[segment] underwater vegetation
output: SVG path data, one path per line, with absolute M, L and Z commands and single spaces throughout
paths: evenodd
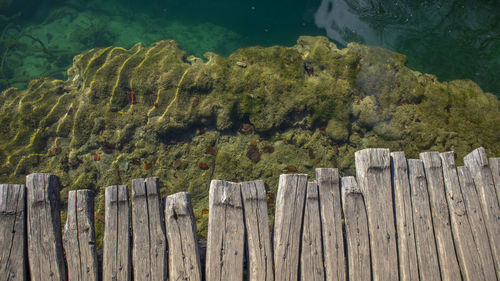
M 423 1 L 405 0 L 395 1 L 375 0 L 371 1 L 353 0 L 321 0 L 315 13 L 314 20 L 317 26 L 324 29 L 329 38 L 343 44 L 351 42 L 380 46 L 407 55 L 409 59 L 408 65 L 413 69 L 434 74 L 442 80 L 469 78 L 480 84 L 482 88 L 499 96 L 500 81 L 496 78 L 500 75 L 500 61 L 499 57 L 500 45 L 500 1 L 484 0 L 443 0 Z
M 10 87 L 24 88 L 29 80 L 48 76 L 60 79 L 67 79 L 66 71 L 71 65 L 74 56 L 88 49 L 113 45 L 117 45 L 129 48 L 139 41 L 148 44 L 166 38 L 175 38 L 189 53 L 201 56 L 205 50 L 211 50 L 227 55 L 245 42 L 239 35 L 226 28 L 206 22 L 180 22 L 171 16 L 159 15 L 152 15 L 130 7 L 127 3 L 110 1 L 26 0 L 0 2 L 0 91 Z
M 433 73 L 442 81 L 466 78 L 474 80 L 484 90 L 500 96 L 500 32 L 500 1 L 484 0 L 441 0 L 425 1 L 405 0 L 397 1 L 375 0 L 371 1 L 351 0 L 289 0 L 285 6 L 280 1 L 236 1 L 224 0 L 208 1 L 150 0 L 146 1 L 130 0 L 125 1 L 77 0 L 0 0 L 0 91 L 10 87 L 24 88 L 29 80 L 48 76 L 66 80 L 66 69 L 70 67 L 74 56 L 88 49 L 113 45 L 121 46 L 128 49 L 138 42 L 148 45 L 159 40 L 174 39 L 189 54 L 201 57 L 207 50 L 225 56 L 244 46 L 293 45 L 298 35 L 326 35 L 344 48 L 348 41 L 379 46 L 407 55 L 409 67 L 423 73 Z
M 294 46 L 251 47 L 240 49 L 225 57 L 209 52 L 202 58 L 189 56 L 173 41 L 160 41 L 148 46 L 139 43 L 128 49 L 117 47 L 96 48 L 76 55 L 66 81 L 49 78 L 33 79 L 24 91 L 12 87 L 0 93 L 0 182 L 21 183 L 29 172 L 50 172 L 59 176 L 63 189 L 61 196 L 64 202 L 69 190 L 89 188 L 96 192 L 97 223 L 104 212 L 104 187 L 115 184 L 129 184 L 132 178 L 156 176 L 160 178 L 163 196 L 180 191 L 190 191 L 200 234 L 205 234 L 207 229 L 208 188 L 210 179 L 241 181 L 260 179 L 266 182 L 271 200 L 276 191 L 279 175 L 283 173 L 307 173 L 313 179 L 316 167 L 338 167 L 343 175 L 352 175 L 354 168 L 354 152 L 367 147 L 386 147 L 394 151 L 404 151 L 410 159 L 425 150 L 455 151 L 459 159 L 477 146 L 484 146 L 489 156 L 500 156 L 500 101 L 494 95 L 484 92 L 471 80 L 439 82 L 434 75 L 420 73 L 406 68 L 406 56 L 377 47 L 371 47 L 353 43 L 340 50 L 325 37 L 300 37 Z

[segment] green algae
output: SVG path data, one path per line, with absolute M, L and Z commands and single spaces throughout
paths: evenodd
M 160 178 L 162 196 L 180 191 L 191 192 L 200 235 L 206 235 L 208 217 L 202 210 L 208 208 L 208 188 L 211 179 L 242 181 L 263 179 L 270 193 L 270 214 L 272 214 L 272 194 L 276 193 L 279 175 L 288 172 L 307 173 L 313 180 L 315 167 L 338 167 L 343 175 L 352 175 L 354 170 L 354 152 L 367 147 L 386 147 L 394 151 L 404 151 L 408 157 L 418 157 L 419 152 L 431 150 L 443 151 L 454 150 L 460 158 L 475 148 L 484 145 L 489 156 L 500 156 L 500 137 L 497 131 L 500 124 L 500 103 L 496 97 L 482 91 L 474 82 L 463 80 L 440 83 L 435 76 L 416 72 L 405 67 L 406 57 L 380 48 L 353 44 L 342 50 L 323 37 L 300 37 L 294 47 L 252 47 L 238 50 L 226 58 L 209 52 L 204 59 L 189 57 L 172 41 L 161 41 L 148 46 L 137 44 L 128 50 L 117 47 L 93 49 L 76 56 L 66 81 L 45 78 L 31 81 L 26 90 L 8 89 L 0 93 L 0 182 L 23 182 L 26 174 L 36 172 L 49 172 L 58 175 L 63 186 L 62 199 L 68 190 L 88 188 L 96 192 L 97 235 L 102 237 L 104 187 L 116 184 L 129 184 L 132 178 L 156 176 Z

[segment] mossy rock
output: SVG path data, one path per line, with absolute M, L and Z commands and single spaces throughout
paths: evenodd
M 242 181 L 261 179 L 265 181 L 270 193 L 270 214 L 273 207 L 272 194 L 276 193 L 279 174 L 296 172 L 307 173 L 313 180 L 315 167 L 338 167 L 342 175 L 352 175 L 354 171 L 354 152 L 367 147 L 386 147 L 394 151 L 404 151 L 408 157 L 418 157 L 418 153 L 429 150 L 455 150 L 459 160 L 477 146 L 484 146 L 489 156 L 500 156 L 500 102 L 494 95 L 484 92 L 474 83 L 467 80 L 440 82 L 432 75 L 418 73 L 405 67 L 406 57 L 380 48 L 353 44 L 340 50 L 325 37 L 300 37 L 295 46 L 251 47 L 238 50 L 226 58 L 209 52 L 204 59 L 187 56 L 174 41 L 161 41 L 147 47 L 139 43 L 128 50 L 118 47 L 92 49 L 75 57 L 66 81 L 45 78 L 31 81 L 26 90 L 8 89 L 0 93 L 0 183 L 22 183 L 27 173 L 48 172 L 58 175 L 64 189 L 62 199 L 68 190 L 88 188 L 96 192 L 97 235 L 102 237 L 103 187 L 116 184 L 130 184 L 132 178 L 156 176 L 160 178 L 162 196 L 181 191 L 190 191 L 200 234 L 205 235 L 207 228 L 208 188 L 211 179 Z

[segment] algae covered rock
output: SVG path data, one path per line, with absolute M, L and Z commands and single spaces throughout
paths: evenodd
M 0 182 L 23 182 L 26 174 L 36 172 L 50 172 L 59 176 L 63 188 L 62 195 L 63 201 L 68 190 L 90 188 L 97 193 L 97 219 L 103 214 L 103 187 L 114 184 L 129 184 L 132 178 L 156 176 L 163 183 L 162 195 L 183 191 L 191 192 L 201 235 L 206 231 L 209 181 L 214 178 L 235 181 L 263 179 L 268 186 L 271 211 L 280 173 L 308 173 L 312 179 L 316 167 L 338 167 L 344 175 L 353 173 L 355 151 L 369 147 L 387 147 L 394 151 L 403 150 L 410 157 L 418 157 L 419 152 L 429 150 L 453 150 L 461 157 L 477 146 L 485 146 L 490 156 L 500 156 L 500 102 L 495 96 L 484 92 L 473 82 L 464 80 L 439 83 L 433 75 L 417 73 L 405 67 L 406 57 L 380 48 L 353 44 L 342 50 L 323 37 L 300 37 L 295 46 L 251 47 L 238 50 L 227 57 L 208 52 L 204 58 L 187 57 L 174 41 L 161 41 L 147 47 L 139 43 L 131 48 L 109 47 L 89 50 L 75 57 L 66 81 L 45 78 L 31 81 L 26 90 L 8 89 L 0 94 Z

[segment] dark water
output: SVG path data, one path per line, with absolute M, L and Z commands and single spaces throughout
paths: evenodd
M 258 0 L 233 1 L 224 0 L 116 1 L 49 1 L 15 0 L 8 6 L 8 1 L 0 2 L 0 26 L 2 30 L 0 50 L 2 61 L 0 76 L 0 89 L 9 86 L 23 87 L 27 79 L 40 76 L 51 76 L 63 79 L 74 55 L 86 49 L 111 45 L 129 47 L 140 41 L 147 44 L 164 39 L 174 39 L 191 54 L 201 56 L 206 50 L 226 55 L 238 48 L 255 45 L 293 45 L 299 35 L 326 35 L 341 47 L 352 41 L 381 46 L 408 55 L 408 66 L 417 71 L 436 74 L 441 81 L 467 78 L 475 81 L 485 90 L 500 96 L 500 10 L 500 0 L 490 0 L 391 1 L 385 0 L 290 0 L 286 1 Z

